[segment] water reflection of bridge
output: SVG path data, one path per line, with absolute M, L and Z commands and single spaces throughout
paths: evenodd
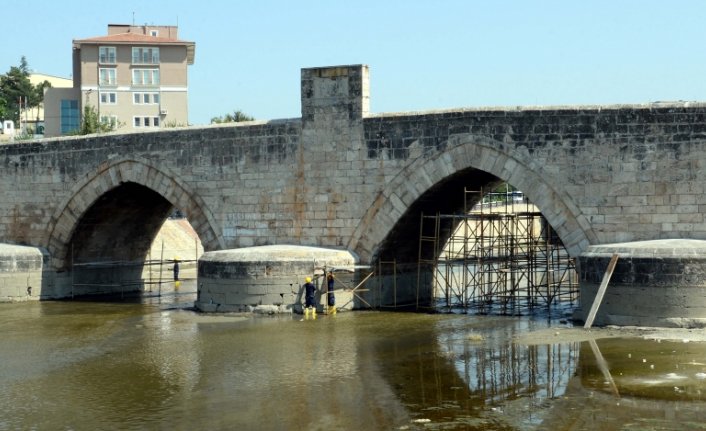
M 701 355 L 706 346 L 681 347 L 652 341 L 613 339 L 594 342 L 570 342 L 550 344 L 522 344 L 512 341 L 513 334 L 528 331 L 527 324 L 506 325 L 499 318 L 483 317 L 493 322 L 487 324 L 478 320 L 460 324 L 458 319 L 437 322 L 444 327 L 435 334 L 433 329 L 428 333 L 437 337 L 436 347 L 425 350 L 411 340 L 423 335 L 416 333 L 390 342 L 387 352 L 394 352 L 384 371 L 390 385 L 414 416 L 430 420 L 437 426 L 447 425 L 451 427 L 466 426 L 470 429 L 555 429 L 559 430 L 610 429 L 630 423 L 643 424 L 649 429 L 682 429 L 673 425 L 697 422 L 703 415 L 704 403 L 700 394 L 706 380 L 692 377 L 702 375 L 694 366 L 696 356 Z M 676 383 L 674 369 L 685 376 L 681 383 Z M 598 346 L 606 352 L 607 363 Z M 634 363 L 632 371 L 627 363 Z
M 579 343 L 566 343 L 550 345 L 523 345 L 512 342 L 512 333 L 527 330 L 514 322 L 509 326 L 501 318 L 485 317 L 471 321 L 455 318 L 436 321 L 444 328 L 437 331 L 430 327 L 428 335 L 436 339 L 436 346 L 426 351 L 417 341 L 425 335 L 417 332 L 386 342 L 380 355 L 388 357 L 383 370 L 388 382 L 408 408 L 418 416 L 430 420 L 437 425 L 441 423 L 473 425 L 486 429 L 505 429 L 519 418 L 499 418 L 496 411 L 506 408 L 516 401 L 526 407 L 526 411 L 518 412 L 521 421 L 532 421 L 550 406 L 544 402 L 563 395 L 570 380 L 577 372 Z

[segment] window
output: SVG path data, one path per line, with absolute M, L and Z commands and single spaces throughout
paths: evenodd
M 79 117 L 78 100 L 72 100 L 62 99 L 60 105 L 61 134 L 65 134 L 79 129 Z
M 160 60 L 159 55 L 159 48 L 155 47 L 132 47 L 132 64 L 159 64 Z
M 132 69 L 132 85 L 159 85 L 159 69 Z
M 104 64 L 116 64 L 116 47 L 105 47 L 101 46 L 99 49 L 99 63 Z
M 157 37 L 158 35 L 158 31 L 156 30 L 150 30 L 150 35 L 154 37 Z
M 133 123 L 135 128 L 146 127 L 159 127 L 160 121 L 158 116 L 145 116 L 141 117 L 135 116 L 137 117 L 133 117 Z
M 159 104 L 159 93 L 153 92 L 134 92 L 133 95 L 133 104 L 150 104 L 152 105 Z
M 116 104 L 117 102 L 117 93 L 113 92 L 101 92 L 100 95 L 100 100 L 101 104 Z
M 117 73 L 116 69 L 112 68 L 99 68 L 99 85 L 116 85 L 117 81 L 116 77 Z

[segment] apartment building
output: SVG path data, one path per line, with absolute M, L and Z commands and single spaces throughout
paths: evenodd
M 85 105 L 93 107 L 102 121 L 114 124 L 121 130 L 133 131 L 158 129 L 162 127 L 188 125 L 188 66 L 194 64 L 195 42 L 179 40 L 177 26 L 163 26 L 108 24 L 108 35 L 73 41 L 73 89 L 49 89 L 45 95 L 45 111 L 52 111 L 45 122 L 45 136 L 55 136 L 67 134 L 79 128 Z M 48 121 L 54 117 L 59 121 Z

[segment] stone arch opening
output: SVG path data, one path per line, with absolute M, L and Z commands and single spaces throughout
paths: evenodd
M 160 195 L 147 187 L 131 182 L 127 182 L 105 193 L 90 206 L 78 221 L 70 241 L 70 251 L 69 262 L 73 275 L 73 285 L 81 287 L 73 290 L 80 293 L 112 293 L 117 290 L 111 287 L 119 285 L 121 290 L 140 290 L 139 282 L 143 279 L 144 263 L 147 259 L 154 238 L 173 208 L 172 204 Z
M 416 265 L 419 258 L 426 259 L 432 259 L 431 248 L 422 248 L 420 257 L 419 239 L 420 235 L 420 221 L 421 215 L 450 214 L 462 214 L 466 205 L 469 209 L 478 202 L 481 196 L 468 195 L 474 200 L 470 202 L 464 202 L 464 189 L 477 190 L 483 189 L 488 190 L 503 181 L 493 175 L 473 168 L 468 168 L 450 175 L 427 190 L 407 209 L 380 243 L 372 257 L 373 261 L 396 259 L 401 263 L 406 264 Z M 452 220 L 448 219 L 441 222 L 439 241 L 443 244 L 447 241 L 453 230 Z
M 419 254 L 431 252 L 431 248 L 424 249 L 420 248 L 420 214 L 461 214 L 464 208 L 470 208 L 474 202 L 464 202 L 464 187 L 473 190 L 488 189 L 501 182 L 506 182 L 518 188 L 537 207 L 566 248 L 570 256 L 577 257 L 596 237 L 587 221 L 564 190 L 561 181 L 532 160 L 527 152 L 514 146 L 509 151 L 502 143 L 466 135 L 456 136 L 447 143 L 445 150 L 431 157 L 417 159 L 400 172 L 382 191 L 357 228 L 350 245 L 363 259 L 371 263 L 394 260 L 406 286 L 417 286 L 417 265 L 420 259 L 430 259 L 434 256 Z M 439 239 L 443 244 L 455 227 L 449 225 L 441 229 Z
M 100 168 L 75 185 L 69 199 L 61 205 L 54 218 L 48 234 L 47 247 L 51 257 L 53 268 L 59 272 L 66 272 L 77 264 L 87 264 L 91 262 L 135 262 L 122 270 L 122 274 L 107 278 L 127 280 L 140 280 L 144 266 L 139 263 L 145 261 L 152 242 L 167 218 L 175 209 L 184 214 L 200 240 L 204 250 L 213 250 L 221 248 L 221 238 L 216 235 L 212 218 L 208 209 L 200 199 L 190 192 L 187 186 L 176 178 L 144 161 L 120 160 Z M 73 270 L 71 283 L 89 283 L 111 284 L 101 276 L 96 279 L 78 280 Z M 59 282 L 65 285 L 69 281 Z
M 549 172 L 531 158 L 524 147 L 512 147 L 511 151 L 502 143 L 466 134 L 455 136 L 447 142 L 445 150 L 427 158 L 422 156 L 416 159 L 393 178 L 378 195 L 358 225 L 348 245 L 349 249 L 353 250 L 365 261 L 371 262 L 385 253 L 386 248 L 403 246 L 393 237 L 418 239 L 418 231 L 413 232 L 409 222 L 422 211 L 435 212 L 463 208 L 463 186 L 475 188 L 505 181 L 522 190 L 532 203 L 540 210 L 566 247 L 572 257 L 576 257 L 592 243 L 597 243 L 597 237 L 586 218 L 564 189 L 562 180 Z M 455 194 L 451 191 L 458 188 L 462 191 Z

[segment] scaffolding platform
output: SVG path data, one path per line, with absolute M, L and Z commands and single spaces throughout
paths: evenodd
M 501 314 L 525 314 L 534 307 L 576 302 L 578 298 L 578 284 L 574 259 L 570 257 L 557 235 L 539 211 L 524 198 L 519 203 L 514 193 L 511 199 L 503 199 L 503 194 L 484 194 L 483 190 L 471 191 L 464 189 L 464 204 L 479 202 L 471 208 L 464 208 L 463 214 L 421 214 L 420 225 L 418 284 L 431 284 L 433 300 L 429 307 L 440 310 Z M 432 274 L 432 280 L 421 280 L 422 273 Z M 451 234 L 442 235 L 442 224 L 446 230 L 451 226 Z

